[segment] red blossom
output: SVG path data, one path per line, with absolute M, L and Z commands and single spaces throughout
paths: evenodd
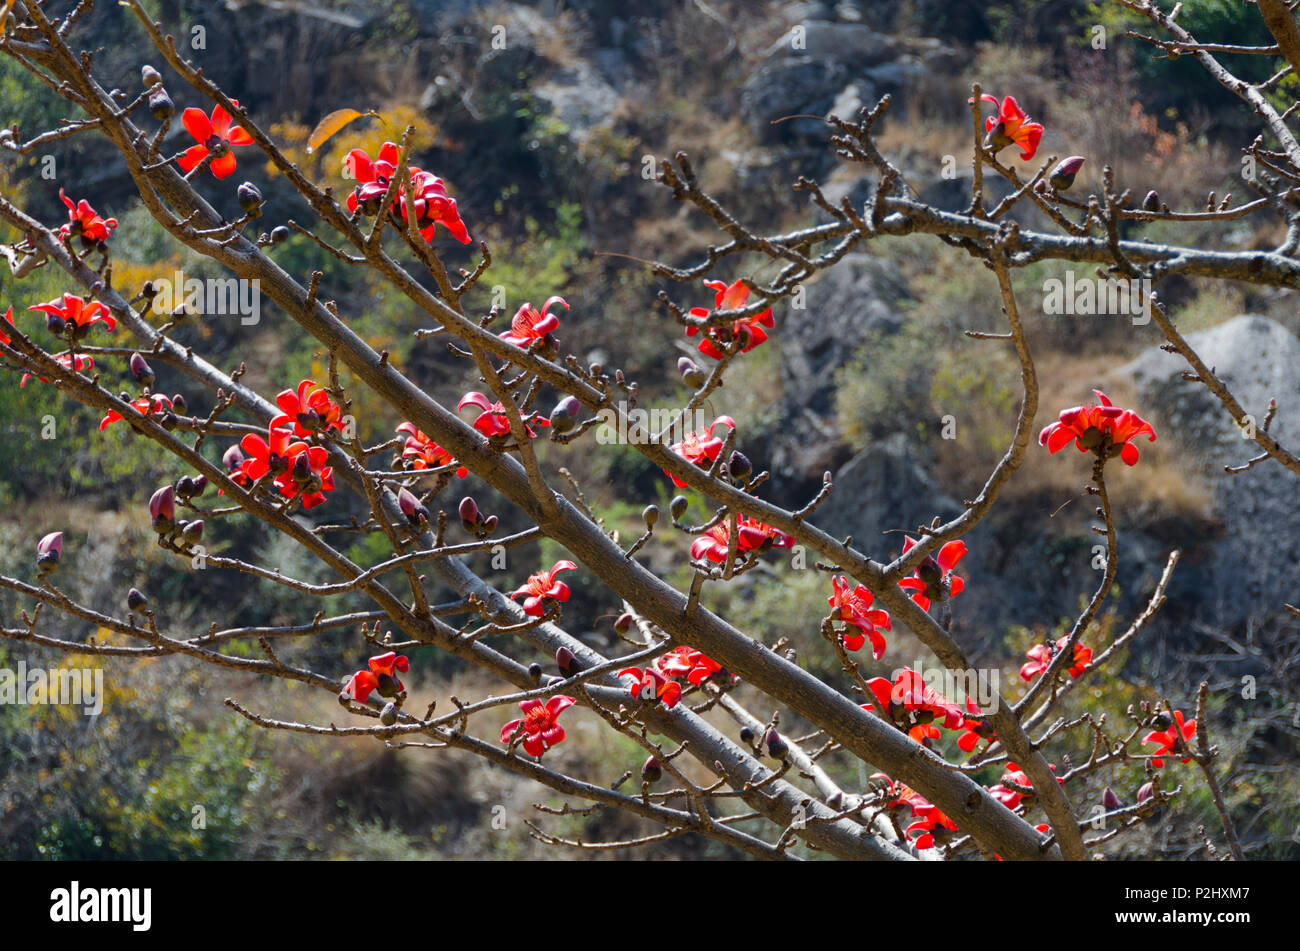
M 368 670 L 359 671 L 352 676 L 344 687 L 342 695 L 362 703 L 366 702 L 371 692 L 378 690 L 381 696 L 388 698 L 395 697 L 405 692 L 405 688 L 397 676 L 397 671 L 404 672 L 409 671 L 409 662 L 407 657 L 391 651 L 384 654 L 371 657 L 368 662 Z
M 110 332 L 115 329 L 115 321 L 106 305 L 98 301 L 87 302 L 80 297 L 65 293 L 61 302 L 57 300 L 31 306 L 28 310 L 44 312 L 49 317 L 55 317 L 74 327 L 74 336 L 79 338 L 85 335 L 96 322 L 103 323 Z
M 547 312 L 553 304 L 558 303 L 569 309 L 569 305 L 561 296 L 551 296 L 540 311 L 532 307 L 530 303 L 525 303 L 518 309 L 512 321 L 510 330 L 500 335 L 502 339 L 518 346 L 526 348 L 536 342 L 544 340 L 548 334 L 558 329 L 559 325 L 558 317 Z
M 413 182 L 413 199 L 409 204 L 416 216 L 416 227 L 426 241 L 432 240 L 437 224 L 442 224 L 460 243 L 469 243 L 471 239 L 457 210 L 456 201 L 448 196 L 443 179 L 412 165 L 410 172 Z M 353 149 L 345 159 L 345 166 L 358 184 L 346 200 L 349 211 L 355 213 L 359 208 L 367 215 L 376 215 L 399 164 L 400 153 L 396 143 L 385 142 L 374 161 L 361 149 Z M 408 183 L 404 182 L 399 185 L 390 210 L 405 220 L 408 210 Z
M 187 108 L 182 114 L 182 124 L 198 144 L 191 147 L 178 159 L 181 170 L 187 173 L 197 167 L 212 151 L 221 153 L 210 163 L 209 168 L 216 179 L 225 179 L 236 170 L 237 161 L 229 147 L 251 145 L 254 141 L 250 133 L 238 125 L 232 127 L 232 116 L 219 104 L 214 107 L 210 118 L 199 108 Z M 233 106 L 239 107 L 239 100 L 231 100 Z
M 877 703 L 861 705 L 864 710 L 879 711 L 890 720 L 907 728 L 910 736 L 919 743 L 938 737 L 938 730 L 929 724 L 939 720 L 945 729 L 956 729 L 964 718 L 959 707 L 924 683 L 924 679 L 912 669 L 904 668 L 892 683 L 885 678 L 874 678 L 866 683 Z
M 1083 452 L 1093 451 L 1103 459 L 1119 454 L 1126 465 L 1134 466 L 1139 458 L 1138 447 L 1130 440 L 1147 433 L 1151 442 L 1157 438 L 1153 428 L 1133 411 L 1114 406 L 1101 390 L 1093 390 L 1101 404 L 1077 406 L 1062 410 L 1058 421 L 1051 423 L 1040 432 L 1039 443 L 1048 447 L 1049 453 L 1054 454 L 1072 441 Z
M 958 740 L 958 746 L 964 753 L 971 753 L 982 739 L 992 740 L 997 735 L 990 723 L 982 717 L 974 719 L 964 716 L 956 728 L 961 734 Z M 968 697 L 966 703 L 966 713 L 972 715 L 977 715 L 982 713 L 974 700 Z
M 151 396 L 141 397 L 131 401 L 130 404 L 136 412 L 144 416 L 159 416 L 174 409 L 171 399 L 161 394 L 152 394 Z M 102 420 L 99 426 L 100 431 L 104 431 L 108 426 L 125 418 L 116 410 L 110 410 Z
M 477 407 L 482 411 L 475 421 L 474 426 L 478 431 L 489 438 L 509 436 L 511 432 L 509 418 L 503 403 L 491 401 L 486 395 L 479 392 L 469 392 L 463 396 L 457 407 L 458 411 L 468 405 Z M 550 422 L 546 417 L 536 416 L 524 426 L 529 439 L 537 437 L 531 425 L 549 426 Z
M 766 524 L 742 515 L 737 515 L 737 553 L 742 554 L 751 551 L 765 552 L 773 547 L 788 547 L 793 544 L 793 537 L 781 532 Z M 727 559 L 730 536 L 730 519 L 724 519 L 696 539 L 692 544 L 690 551 L 691 558 L 697 560 L 707 559 L 716 563 L 724 563 Z
M 827 600 L 832 609 L 832 619 L 843 623 L 849 628 L 856 628 L 857 633 L 841 633 L 842 641 L 847 651 L 858 651 L 869 637 L 873 647 L 873 659 L 879 660 L 885 652 L 887 642 L 877 629 L 891 630 L 891 622 L 887 611 L 880 609 L 872 609 L 873 595 L 864 585 L 858 584 L 852 590 L 844 575 L 832 579 L 833 594 Z
M 732 322 L 730 328 L 709 328 L 703 331 L 702 339 L 698 347 L 700 352 L 714 359 L 722 359 L 725 347 L 733 340 L 740 340 L 740 353 L 746 353 L 767 340 L 767 329 L 774 328 L 774 320 L 770 307 L 755 315 L 741 318 Z M 715 310 L 736 310 L 744 307 L 750 295 L 750 290 L 740 279 L 728 286 L 723 281 L 710 280 L 703 283 L 715 291 Z M 690 309 L 690 316 L 698 318 L 707 318 L 712 311 L 699 307 Z M 693 337 L 702 332 L 696 327 L 690 326 L 686 330 L 687 337 Z
M 255 482 L 269 472 L 277 476 L 287 470 L 291 461 L 289 451 L 292 435 L 289 430 L 282 428 L 271 428 L 266 439 L 257 434 L 249 434 L 243 437 L 239 445 L 247 457 L 241 464 L 243 475 L 251 482 Z
M 1008 145 L 1015 144 L 1021 149 L 1021 159 L 1027 161 L 1033 158 L 1044 130 L 1041 124 L 1030 121 L 1025 113 L 1020 108 L 1014 97 L 1008 96 L 1000 102 L 995 96 L 984 94 L 981 99 L 998 106 L 998 115 L 986 119 L 986 130 L 989 134 L 989 144 L 995 153 Z
M 303 379 L 296 390 L 285 389 L 275 399 L 284 415 L 277 417 L 271 421 L 270 428 L 292 428 L 295 436 L 305 438 L 315 432 L 333 428 L 341 432 L 345 429 L 341 421 L 341 408 L 331 401 L 326 390 L 309 379 Z
M 94 358 L 80 354 L 75 354 L 75 372 L 81 372 L 94 367 Z M 74 356 L 67 352 L 52 356 L 54 361 L 66 369 L 73 369 Z M 24 373 L 20 381 L 20 388 L 25 387 L 26 383 L 32 378 L 33 374 Z M 49 380 L 44 377 L 37 376 L 38 381 L 49 384 Z M 0 338 L 5 337 L 1 333 Z M 8 342 L 6 337 L 4 342 Z
M 684 645 L 670 651 L 661 658 L 657 665 L 664 675 L 671 677 L 685 676 L 689 684 L 698 686 L 714 675 L 726 673 L 722 666 L 696 649 Z
M 1056 641 L 1054 650 L 1046 644 L 1036 644 L 1028 650 L 1026 656 L 1031 659 L 1020 669 L 1020 677 L 1026 681 L 1030 681 L 1047 669 L 1056 654 L 1065 649 L 1070 637 L 1066 636 Z M 1078 678 L 1090 667 L 1092 658 L 1092 649 L 1076 643 L 1073 653 L 1071 666 L 1067 669 L 1071 678 Z
M 652 701 L 657 699 L 667 708 L 674 707 L 680 698 L 682 690 L 680 685 L 667 677 L 657 668 L 652 666 L 645 668 L 631 667 L 618 672 L 618 677 L 630 676 L 634 678 L 630 686 L 632 700 Z
M 545 599 L 552 599 L 562 602 L 567 602 L 571 592 L 566 584 L 555 579 L 559 572 L 576 569 L 577 565 L 570 561 L 563 560 L 556 563 L 551 569 L 531 575 L 525 584 L 518 588 L 510 594 L 510 598 L 527 595 L 523 603 L 523 608 L 526 614 L 533 617 L 543 616 Z
M 571 697 L 558 695 L 549 699 L 545 705 L 534 699 L 521 701 L 519 705 L 524 716 L 506 723 L 501 730 L 500 741 L 508 745 L 522 724 L 525 734 L 522 743 L 524 750 L 530 755 L 539 757 L 548 749 L 565 740 L 565 730 L 556 722 L 559 714 L 577 702 Z
M 12 342 L 9 336 L 0 328 L 0 343 L 6 346 L 10 346 Z M 13 327 L 12 307 L 11 305 L 3 316 L 3 321 Z
M 74 205 L 61 188 L 59 194 L 60 198 L 69 210 L 69 222 L 61 227 L 59 233 L 60 240 L 78 235 L 87 246 L 106 243 L 111 233 L 118 225 L 116 218 L 105 219 L 98 215 L 86 200 L 82 199 Z
M 927 612 L 932 601 L 942 601 L 949 597 L 954 597 L 964 589 L 964 580 L 952 572 L 955 566 L 968 551 L 964 541 L 956 540 L 947 543 L 940 549 L 937 558 L 927 555 L 918 566 L 913 575 L 899 581 L 899 587 L 912 591 L 911 599 Z M 906 535 L 902 552 L 905 556 L 919 542 Z
M 674 444 L 670 447 L 671 451 L 702 468 L 712 464 L 716 459 L 724 444 L 724 438 L 713 435 L 715 428 L 722 424 L 735 431 L 737 425 L 730 416 L 718 416 L 707 429 L 688 433 L 681 442 Z M 666 472 L 677 488 L 684 488 L 687 484 L 671 474 Z
M 331 466 L 327 465 L 329 454 L 325 447 L 311 446 L 304 442 L 295 442 L 288 445 L 285 451 L 288 461 L 288 468 L 278 475 L 274 481 L 285 498 L 300 496 L 304 509 L 310 509 L 326 502 L 325 493 L 335 489 Z
M 408 435 L 402 453 L 403 458 L 412 459 L 411 468 L 419 470 L 455 465 L 455 460 L 453 456 L 416 427 L 413 423 L 407 421 L 397 426 L 396 433 Z M 456 469 L 456 477 L 464 479 L 469 471 L 462 466 Z
M 1153 752 L 1152 764 L 1157 768 L 1163 768 L 1164 764 L 1162 756 L 1168 753 L 1188 753 L 1190 742 L 1196 733 L 1196 719 L 1185 721 L 1181 711 L 1174 711 L 1173 716 L 1175 721 L 1165 731 L 1152 731 L 1143 739 L 1143 743 L 1154 743 L 1160 747 Z M 1189 758 L 1182 758 L 1183 763 L 1191 762 Z

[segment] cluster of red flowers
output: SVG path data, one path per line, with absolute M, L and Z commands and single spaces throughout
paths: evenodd
M 901 782 L 896 782 L 882 773 L 874 773 L 871 778 L 884 781 L 886 785 L 885 792 L 889 799 L 887 806 L 890 810 L 907 808 L 917 820 L 906 827 L 904 832 L 917 849 L 928 849 L 944 843 L 958 830 L 955 822 L 925 798 Z
M 941 735 L 934 723 L 938 723 L 946 729 L 955 730 L 960 728 L 964 720 L 961 708 L 926 684 L 921 676 L 910 668 L 904 668 L 892 682 L 882 677 L 873 678 L 866 683 L 876 700 L 876 704 L 861 704 L 863 710 L 876 711 L 902 729 L 916 742 L 928 746 Z
M 630 667 L 618 672 L 619 678 L 630 677 L 630 694 L 634 701 L 659 701 L 666 709 L 675 706 L 682 694 L 682 686 L 673 678 L 685 677 L 690 685 L 699 686 L 711 678 L 721 679 L 729 684 L 733 678 L 722 666 L 696 649 L 681 645 L 668 652 L 646 668 Z
M 733 321 L 730 327 L 705 329 L 702 334 L 699 328 L 692 326 L 687 328 L 686 335 L 691 338 L 701 333 L 702 339 L 698 346 L 700 352 L 714 359 L 722 359 L 725 349 L 734 341 L 738 341 L 739 353 L 746 353 L 767 340 L 767 329 L 774 328 L 774 319 L 770 307 L 757 314 Z M 751 291 L 740 279 L 729 286 L 722 281 L 710 280 L 703 283 L 715 291 L 715 311 L 741 309 L 746 305 Z M 697 307 L 690 310 L 690 316 L 697 318 L 707 318 L 712 311 Z
M 791 547 L 794 538 L 762 522 L 737 514 L 737 554 L 742 555 L 750 551 L 765 552 L 772 548 Z M 730 519 L 724 519 L 693 541 L 690 551 L 691 558 L 697 560 L 705 559 L 717 563 L 725 563 L 728 554 L 730 538 Z
M 400 182 L 389 211 L 406 222 L 408 213 L 413 213 L 416 227 L 425 241 L 431 241 L 439 223 L 457 240 L 466 244 L 470 242 L 470 236 L 458 213 L 456 201 L 449 196 L 442 179 L 415 166 L 410 166 L 411 182 Z M 399 148 L 395 143 L 385 142 L 374 161 L 363 149 L 353 149 L 345 159 L 347 169 L 358 184 L 347 200 L 348 211 L 374 215 L 379 213 L 381 204 L 399 164 Z
M 270 473 L 282 496 L 287 498 L 300 497 L 304 509 L 311 509 L 326 501 L 325 493 L 335 490 L 331 466 L 327 465 L 329 453 L 325 447 L 310 444 L 304 440 L 317 437 L 331 428 L 343 430 L 339 407 L 330 400 L 326 391 L 310 380 L 303 380 L 296 390 L 284 390 L 277 397 L 277 403 L 285 413 L 272 419 L 265 439 L 257 433 L 244 436 L 238 447 L 231 447 L 222 458 L 233 481 L 241 485 L 250 485 Z

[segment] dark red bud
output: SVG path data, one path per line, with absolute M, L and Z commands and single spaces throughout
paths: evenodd
M 581 672 L 583 667 L 571 650 L 562 646 L 556 650 L 555 661 L 560 673 L 566 680 Z
M 663 773 L 662 767 L 658 761 L 654 756 L 650 756 L 643 765 L 642 770 L 642 776 L 643 782 L 650 784 L 656 783 L 662 779 Z
M 155 381 L 156 377 L 153 370 L 142 355 L 138 352 L 132 354 L 129 361 L 129 369 L 136 382 L 142 386 L 151 386 Z

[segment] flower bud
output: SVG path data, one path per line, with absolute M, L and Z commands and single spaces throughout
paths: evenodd
M 151 88 L 158 85 L 162 82 L 162 78 L 159 72 L 150 65 L 146 64 L 142 66 L 141 75 L 143 85 L 147 88 Z
M 192 477 L 193 491 L 194 496 L 202 495 L 209 483 L 206 475 L 200 474 Z
M 183 395 L 178 393 L 173 396 L 172 401 L 172 408 L 175 413 L 182 415 L 187 414 L 187 403 Z
M 650 756 L 643 765 L 641 774 L 643 782 L 650 784 L 656 783 L 662 778 L 663 772 L 661 765 L 654 756 Z
M 188 545 L 197 544 L 201 539 L 204 528 L 204 521 L 200 519 L 185 523 L 182 528 L 181 533 L 182 540 Z
M 1156 717 L 1154 722 L 1156 729 L 1161 731 L 1168 730 L 1173 721 L 1168 712 L 1162 711 Z
M 188 476 L 182 476 L 175 484 L 175 492 L 177 496 L 183 499 L 187 499 L 194 494 L 194 488 L 193 479 Z
M 571 650 L 562 646 L 556 650 L 555 661 L 560 673 L 564 679 L 569 679 L 581 671 L 583 667 Z
M 1148 192 L 1144 198 L 1142 206 L 1144 210 L 1154 212 L 1160 210 L 1160 200 L 1157 191 L 1153 189 Z
M 175 515 L 175 492 L 173 486 L 167 485 L 157 490 L 151 497 L 148 506 L 154 529 L 161 534 L 171 531 L 174 527 Z
M 742 453 L 738 451 L 733 451 L 727 462 L 727 472 L 735 482 L 745 482 L 752 473 L 752 465 L 749 459 Z
M 63 549 L 63 537 L 62 532 L 56 532 L 45 535 L 37 544 L 37 564 L 39 572 L 43 575 L 49 574 L 58 568 Z
M 222 463 L 228 473 L 232 473 L 239 469 L 245 460 L 245 457 L 239 445 L 235 444 L 228 448 L 222 457 Z
M 382 708 L 379 719 L 382 725 L 387 726 L 392 726 L 397 723 L 398 715 L 398 709 L 395 703 L 390 701 Z
M 531 680 L 535 683 L 540 683 L 543 670 L 540 663 L 534 662 L 528 666 L 528 673 Z
M 131 355 L 129 362 L 129 368 L 132 376 L 139 385 L 147 387 L 152 385 L 156 378 L 155 373 L 142 355 L 137 352 Z
M 403 487 L 399 492 L 398 497 L 399 506 L 409 522 L 414 526 L 418 526 L 423 522 L 427 523 L 429 519 L 429 514 L 428 510 L 413 493 Z
M 550 420 L 553 430 L 560 433 L 568 432 L 575 426 L 577 417 L 581 411 L 581 403 L 576 397 L 567 396 L 556 404 L 551 413 Z
M 984 141 L 984 146 L 995 154 L 1011 144 L 1013 140 L 1006 135 L 1006 127 L 1004 121 L 1000 120 L 988 131 Z
M 707 373 L 688 357 L 684 356 L 678 359 L 677 367 L 684 383 L 692 389 L 698 389 L 707 381 Z
M 1079 170 L 1086 160 L 1081 156 L 1070 156 L 1060 162 L 1052 171 L 1049 176 L 1049 184 L 1058 192 L 1065 191 L 1072 186 Z
M 1121 803 L 1119 799 L 1112 789 L 1108 786 L 1104 790 L 1102 798 L 1102 805 L 1107 812 L 1113 811 L 1121 807 Z
M 677 495 L 670 501 L 670 514 L 675 521 L 679 520 L 686 512 L 689 505 L 689 500 L 684 495 Z
M 47 313 L 46 318 L 47 330 L 52 334 L 56 336 L 61 336 L 64 332 L 66 324 L 63 318 L 55 314 L 51 314 Z
M 133 611 L 142 612 L 147 608 L 148 604 L 146 597 L 138 589 L 133 587 L 128 592 L 126 602 L 129 610 Z
M 625 612 L 617 617 L 614 623 L 614 627 L 617 632 L 621 634 L 626 634 L 631 628 L 633 621 L 633 614 Z
M 1154 786 L 1153 782 L 1148 781 L 1139 788 L 1136 795 L 1136 800 L 1139 805 L 1152 798 L 1154 794 Z
M 765 741 L 769 756 L 775 759 L 783 759 L 788 751 L 788 745 L 775 728 L 769 728 L 765 735 Z
M 291 477 L 297 485 L 305 485 L 311 478 L 312 474 L 308 452 L 304 451 L 299 453 L 294 459 Z
M 651 504 L 646 506 L 643 510 L 642 514 L 644 522 L 648 530 L 652 530 L 657 523 L 660 513 L 659 508 L 655 505 Z
M 157 85 L 150 94 L 148 98 L 148 107 L 151 114 L 157 121 L 162 122 L 168 120 L 174 115 L 175 107 L 169 95 L 161 85 Z
M 272 229 L 269 236 L 270 244 L 278 244 L 288 239 L 290 235 L 289 229 L 282 225 Z
M 753 730 L 748 726 L 743 726 L 740 731 L 739 736 L 742 742 L 752 745 L 755 735 Z
M 246 181 L 237 187 L 237 200 L 240 207 L 246 214 L 258 214 L 264 199 L 261 192 L 253 183 Z
M 482 533 L 486 536 L 490 535 L 496 530 L 498 523 L 498 517 L 494 514 L 484 519 L 482 523 Z
M 459 506 L 459 515 L 464 529 L 468 532 L 473 533 L 477 531 L 481 521 L 481 513 L 474 499 L 467 496 L 462 499 Z

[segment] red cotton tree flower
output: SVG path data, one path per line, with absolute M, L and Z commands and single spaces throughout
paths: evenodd
M 964 588 L 964 580 L 952 571 L 968 550 L 963 540 L 956 540 L 941 546 L 937 557 L 927 555 L 918 566 L 913 575 L 899 581 L 899 586 L 912 592 L 911 599 L 924 610 L 928 611 L 932 601 L 943 601 L 960 593 Z M 919 542 L 906 535 L 902 554 L 906 555 Z
M 700 329 L 694 326 L 687 326 L 686 335 L 691 338 L 701 333 L 702 339 L 697 348 L 700 352 L 714 359 L 722 359 L 724 350 L 734 339 L 739 341 L 739 353 L 746 353 L 767 340 L 767 329 L 774 328 L 774 320 L 770 307 L 755 315 L 736 319 L 729 327 Z M 750 289 L 739 279 L 729 286 L 722 281 L 706 280 L 704 284 L 715 291 L 715 310 L 735 310 L 743 308 L 749 299 Z M 703 319 L 710 316 L 711 310 L 697 307 L 690 310 L 690 316 Z
M 419 471 L 456 465 L 455 458 L 409 421 L 405 421 L 396 428 L 396 432 L 407 436 L 402 453 L 402 458 L 409 461 L 410 468 Z M 454 470 L 457 477 L 463 479 L 469 472 L 463 465 Z
M 79 237 L 86 246 L 102 245 L 107 242 L 111 232 L 119 225 L 115 218 L 104 219 L 94 211 L 86 199 L 82 199 L 74 205 L 61 187 L 59 197 L 69 210 L 69 222 L 60 228 L 59 237 L 65 240 L 72 237 Z
M 1030 660 L 1020 668 L 1020 677 L 1028 682 L 1047 669 L 1056 654 L 1065 649 L 1070 637 L 1066 636 L 1056 641 L 1055 652 L 1045 644 L 1035 644 L 1028 650 L 1026 655 Z M 1092 649 L 1076 642 L 1068 671 L 1071 678 L 1076 679 L 1091 665 Z
M 532 307 L 530 303 L 522 304 L 512 320 L 511 329 L 500 335 L 502 339 L 521 347 L 526 348 L 545 340 L 548 335 L 559 328 L 559 317 L 548 312 L 550 307 L 557 303 L 569 310 L 569 305 L 562 297 L 552 296 L 545 303 L 540 311 Z
M 1118 454 L 1127 466 L 1134 466 L 1139 458 L 1139 450 L 1132 440 L 1145 433 L 1150 441 L 1155 441 L 1156 435 L 1151 425 L 1132 411 L 1115 407 L 1102 391 L 1094 390 L 1100 405 L 1086 405 L 1071 407 L 1061 411 L 1059 420 L 1048 425 L 1040 432 L 1039 441 L 1053 455 L 1073 440 L 1081 452 L 1094 452 L 1103 460 Z
M 1143 744 L 1156 744 L 1158 748 L 1152 752 L 1151 764 L 1157 768 L 1164 768 L 1163 754 L 1189 752 L 1189 744 L 1196 734 L 1196 719 L 1184 721 L 1184 717 L 1181 711 L 1173 711 L 1173 722 L 1164 730 L 1151 731 L 1143 739 Z M 1182 758 L 1183 763 L 1190 762 L 1190 758 Z
M 182 171 L 189 173 L 203 162 L 210 153 L 215 154 L 208 168 L 217 180 L 228 178 L 236 169 L 237 161 L 230 147 L 252 145 L 255 141 L 248 131 L 237 125 L 232 128 L 232 116 L 219 104 L 214 107 L 210 117 L 199 108 L 187 108 L 182 114 L 182 125 L 198 144 L 187 149 L 177 161 Z M 232 104 L 238 108 L 239 101 L 231 99 Z
M 62 333 L 65 327 L 71 327 L 74 340 L 85 336 L 96 323 L 102 323 L 110 333 L 115 329 L 116 323 L 107 306 L 97 300 L 88 302 L 78 296 L 65 293 L 61 301 L 56 300 L 31 306 L 28 310 L 44 312 L 47 316 L 47 324 L 54 333 Z
M 719 416 L 704 430 L 692 431 L 685 436 L 682 441 L 671 446 L 671 451 L 702 469 L 711 465 L 721 451 L 725 441 L 722 437 L 714 435 L 714 430 L 721 424 L 733 430 L 737 429 L 735 422 L 730 416 Z M 684 488 L 687 484 L 666 471 L 676 487 Z
M 524 734 L 522 745 L 526 753 L 539 758 L 545 751 L 566 739 L 564 728 L 558 724 L 558 715 L 577 702 L 571 697 L 558 695 L 551 698 L 544 704 L 538 700 L 532 699 L 521 701 L 518 705 L 525 716 L 505 723 L 500 732 L 500 742 L 508 745 L 522 727 Z
M 884 654 L 887 644 L 878 629 L 890 630 L 891 624 L 888 611 L 872 608 L 873 596 L 864 585 L 858 584 L 850 590 L 848 581 L 843 575 L 832 579 L 833 594 L 827 600 L 833 610 L 831 616 L 832 620 L 841 622 L 849 629 L 856 629 L 857 633 L 844 632 L 841 636 L 845 648 L 850 651 L 858 651 L 869 637 L 872 643 L 874 659 L 879 660 Z
M 1044 130 L 1041 124 L 1030 121 L 1013 96 L 1007 96 L 1000 102 L 995 96 L 984 94 L 981 99 L 998 107 L 997 115 L 987 119 L 985 146 L 995 153 L 1013 143 L 1021 149 L 1021 160 L 1028 161 L 1034 157 Z
M 557 580 L 556 576 L 561 572 L 576 569 L 577 565 L 573 561 L 563 560 L 555 563 L 551 569 L 533 574 L 525 583 L 510 594 L 510 598 L 527 595 L 523 603 L 523 611 L 531 617 L 541 617 L 545 609 L 545 602 L 549 599 L 561 602 L 569 601 L 570 590 L 564 582 Z

